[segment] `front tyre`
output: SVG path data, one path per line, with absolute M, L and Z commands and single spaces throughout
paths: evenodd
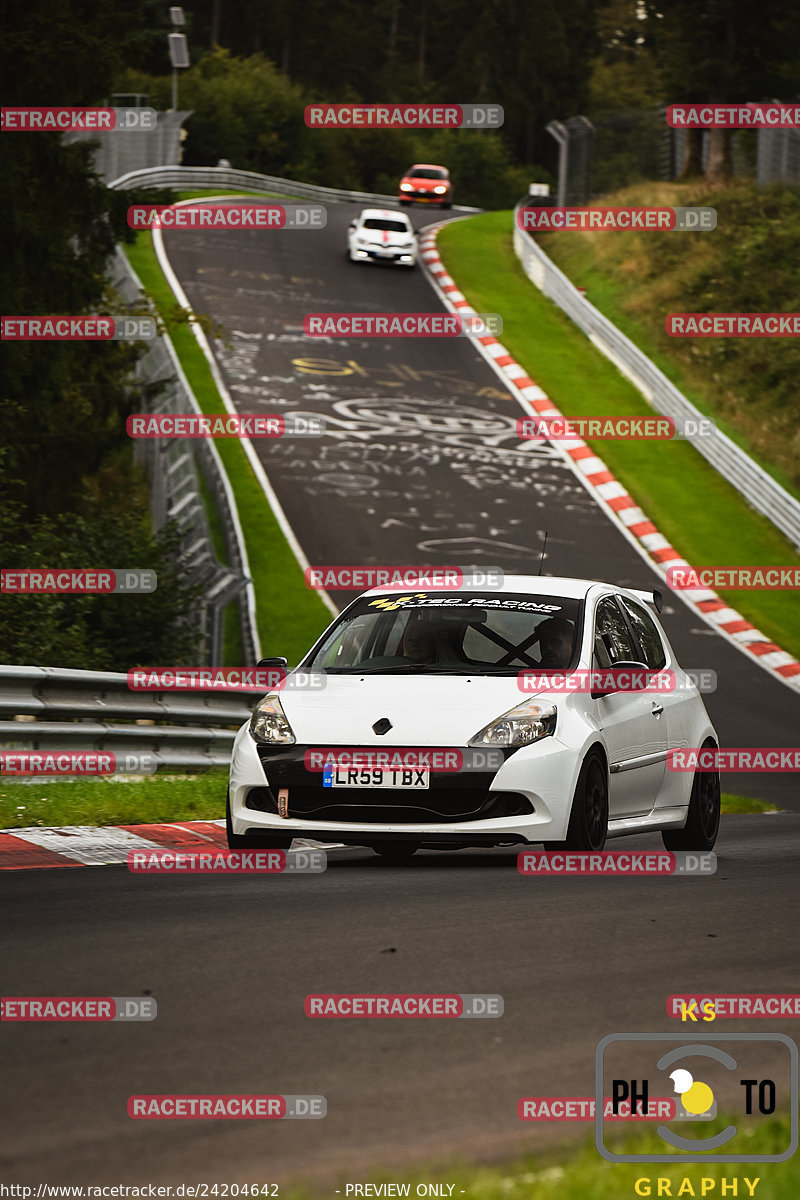
M 228 788 L 226 807 L 226 829 L 227 841 L 229 849 L 242 850 L 267 849 L 289 849 L 292 841 L 292 837 L 268 834 L 241 835 L 235 834 L 233 830 L 230 800 L 230 792 Z
M 694 776 L 686 824 L 682 830 L 662 830 L 662 841 L 667 851 L 692 851 L 701 852 L 713 850 L 719 829 L 721 807 L 721 786 L 718 772 L 705 772 L 697 771 Z M 717 749 L 713 743 L 706 742 L 702 749 Z
M 599 851 L 603 849 L 607 837 L 609 813 L 608 782 L 605 764 L 599 753 L 591 752 L 582 764 L 573 799 L 566 839 L 561 842 L 547 844 L 560 849 L 574 851 Z

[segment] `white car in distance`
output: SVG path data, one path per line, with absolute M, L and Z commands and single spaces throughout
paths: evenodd
M 351 262 L 379 261 L 395 263 L 414 268 L 417 260 L 417 243 L 413 227 L 406 214 L 390 210 L 364 209 L 348 227 L 347 240 L 347 256 Z

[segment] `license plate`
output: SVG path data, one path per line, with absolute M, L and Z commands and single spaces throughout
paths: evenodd
M 334 767 L 326 767 L 323 771 L 323 787 L 379 789 L 430 789 L 430 769 L 407 768 L 403 769 L 369 769 Z

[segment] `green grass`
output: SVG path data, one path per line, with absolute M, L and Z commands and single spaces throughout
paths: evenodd
M 224 814 L 226 771 L 222 768 L 214 768 L 204 774 L 193 776 L 155 775 L 121 779 L 89 778 L 0 782 L 0 828 L 10 829 L 37 826 L 106 825 L 221 818 Z M 774 805 L 745 797 L 722 795 L 723 814 L 777 811 Z
M 619 415 L 652 415 L 652 410 L 635 389 L 554 304 L 526 278 L 512 248 L 512 212 L 486 213 L 447 226 L 439 233 L 439 249 L 446 267 L 477 312 L 500 312 L 504 323 L 502 342 L 566 416 Z M 594 449 L 678 552 L 693 565 L 765 564 L 800 565 L 800 557 L 767 519 L 752 511 L 740 495 L 687 442 L 604 441 L 592 443 Z M 800 631 L 796 595 L 790 592 L 721 592 L 722 597 L 780 646 L 800 658 Z
M 776 805 L 754 798 L 730 794 L 722 795 L 722 813 L 726 815 L 743 814 L 754 814 L 776 812 L 781 811 Z
M 217 439 L 215 443 L 230 480 L 244 533 L 251 574 L 255 588 L 257 621 L 263 656 L 284 655 L 291 664 L 297 663 L 330 621 L 330 613 L 316 593 L 306 587 L 301 569 L 281 530 L 238 439 Z M 171 339 L 202 411 L 206 413 L 226 413 L 225 408 L 203 354 L 188 326 L 179 324 L 170 329 Z M 140 233 L 135 244 L 125 248 L 131 264 L 162 315 L 174 309 L 175 301 L 159 267 L 149 233 Z
M 658 1197 L 658 1179 L 669 1180 L 670 1192 L 662 1186 L 661 1196 L 681 1197 L 701 1197 L 701 1179 L 714 1181 L 713 1188 L 706 1183 L 705 1200 L 720 1200 L 722 1179 L 728 1181 L 724 1196 L 733 1196 L 733 1180 L 737 1180 L 737 1200 L 752 1195 L 744 1180 L 757 1181 L 754 1200 L 794 1200 L 800 1192 L 800 1155 L 783 1163 L 694 1164 L 680 1165 L 657 1163 L 617 1164 L 602 1158 L 588 1135 L 578 1146 L 565 1140 L 558 1150 L 549 1146 L 535 1155 L 533 1151 L 500 1165 L 475 1165 L 456 1158 L 391 1170 L 374 1170 L 365 1177 L 373 1184 L 409 1184 L 409 1200 L 414 1200 L 417 1184 L 436 1182 L 453 1184 L 452 1200 L 459 1200 L 462 1194 L 470 1200 L 635 1200 L 637 1195 Z M 742 1131 L 748 1153 L 780 1153 L 790 1142 L 790 1118 L 776 1115 Z M 352 1182 L 353 1172 L 338 1172 L 334 1182 L 298 1184 L 280 1190 L 287 1200 L 303 1200 L 330 1195 L 336 1187 L 344 1198 L 346 1184 Z M 626 1131 L 612 1143 L 614 1150 L 632 1153 L 664 1153 L 664 1144 L 653 1131 Z M 536 1140 L 532 1125 L 519 1122 L 521 1140 Z M 718 1132 L 729 1122 L 718 1119 L 708 1125 Z M 297 1178 L 302 1179 L 302 1168 L 298 1165 Z M 733 1118 L 733 1123 L 742 1127 L 741 1119 Z
M 213 819 L 224 818 L 227 781 L 227 769 L 213 768 L 204 774 L 193 776 L 145 776 L 123 780 L 96 778 L 5 783 L 0 784 L 0 828 L 12 829 L 37 826 L 110 825 Z

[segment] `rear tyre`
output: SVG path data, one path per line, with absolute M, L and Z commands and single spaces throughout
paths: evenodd
M 577 783 L 572 805 L 566 840 L 548 845 L 561 849 L 573 851 L 601 851 L 607 839 L 609 813 L 607 772 L 604 761 L 598 753 L 592 751 L 583 762 Z
M 227 841 L 229 849 L 244 850 L 267 849 L 289 849 L 293 838 L 286 836 L 268 834 L 248 835 L 238 835 L 233 832 L 232 819 L 230 803 L 230 793 L 228 788 L 226 807 L 226 829 Z
M 718 772 L 698 772 L 694 776 L 686 824 L 682 830 L 662 830 L 662 842 L 668 851 L 710 851 L 715 844 L 719 829 L 721 806 L 721 786 Z M 717 749 L 713 743 L 706 742 L 702 749 Z
M 387 861 L 399 864 L 408 861 L 416 852 L 420 848 L 419 845 L 411 843 L 401 843 L 381 842 L 372 844 L 370 847 L 374 852 Z

